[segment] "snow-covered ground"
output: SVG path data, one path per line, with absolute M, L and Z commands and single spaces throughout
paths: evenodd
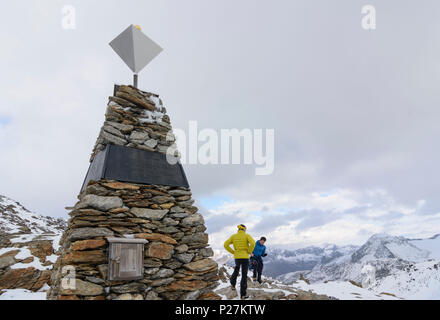
M 440 300 L 440 273 L 438 260 L 433 261 L 428 261 L 417 263 L 404 270 L 396 270 L 390 275 L 377 281 L 376 284 L 372 286 L 372 290 L 379 292 L 391 292 L 402 298 L 412 300 Z
M 3 294 L 1 295 L 0 296 L 0 301 L 15 300 L 25 301 L 30 300 L 46 300 L 46 292 L 34 292 L 26 290 L 20 289 L 17 289 L 13 290 L 5 290 Z
M 301 290 L 308 291 L 310 290 L 316 293 L 330 296 L 340 300 L 398 300 L 399 298 L 395 296 L 388 294 L 383 294 L 387 291 L 382 291 L 380 292 L 361 288 L 349 282 L 336 281 L 332 281 L 325 283 L 320 283 L 310 284 L 310 285 L 303 281 L 299 281 L 298 284 L 294 284 L 293 287 L 303 289 Z
M 409 242 L 419 248 L 430 252 L 430 256 L 431 258 L 440 260 L 440 235 L 428 239 L 412 240 Z

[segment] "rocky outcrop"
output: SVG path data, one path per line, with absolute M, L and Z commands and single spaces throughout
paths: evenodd
M 32 240 L 27 242 L 21 243 L 14 242 L 8 247 L 0 249 L 0 295 L 3 290 L 14 289 L 24 289 L 32 291 L 38 291 L 44 286 L 50 284 L 51 271 L 54 260 L 54 249 L 52 245 L 52 240 Z
M 212 292 L 218 286 L 218 266 L 211 258 L 214 252 L 209 247 L 203 216 L 199 214 L 189 188 L 131 183 L 116 181 L 101 180 L 90 182 L 78 197 L 78 202 L 70 213 L 68 227 L 61 241 L 62 251 L 53 275 L 51 289 L 48 295 L 48 299 L 77 300 L 97 300 L 104 299 L 111 300 L 210 299 L 219 298 Z M 175 151 L 174 140 L 169 118 L 158 96 L 153 94 L 144 92 L 130 86 L 116 86 L 115 93 L 109 100 L 105 121 L 93 151 L 91 160 L 109 144 L 117 145 L 167 154 L 168 147 Z M 136 281 L 110 281 L 108 275 L 109 246 L 107 242 L 107 237 L 118 238 L 143 239 L 147 241 L 144 252 L 143 267 L 143 278 Z M 67 266 L 75 270 L 75 289 L 62 287 L 63 269 Z
M 19 289 L 23 289 L 35 292 L 41 290 L 50 285 L 50 281 L 52 266 L 55 261 L 55 255 L 60 233 L 64 230 L 66 224 L 64 220 L 41 216 L 32 212 L 25 208 L 19 203 L 7 197 L 0 196 L 0 295 L 6 290 Z

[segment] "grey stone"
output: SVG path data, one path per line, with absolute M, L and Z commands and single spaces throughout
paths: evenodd
M 140 149 L 152 152 L 156 151 L 155 150 L 149 147 L 142 144 L 137 144 L 136 147 Z
M 127 144 L 127 142 L 126 140 L 122 138 L 109 133 L 103 130 L 102 132 L 101 130 L 100 138 L 102 138 L 104 143 L 102 144 L 109 144 L 107 143 L 123 146 Z
M 225 296 L 227 300 L 232 300 L 238 297 L 238 293 L 237 290 L 232 289 L 229 285 L 228 287 L 223 288 L 216 291 L 214 292 L 217 294 Z
M 134 282 L 132 283 L 112 287 L 111 290 L 112 292 L 121 294 L 124 293 L 130 293 L 145 292 L 147 287 L 145 284 L 141 283 Z
M 105 196 L 109 193 L 107 189 L 103 187 L 98 184 L 94 184 L 87 186 L 84 192 L 85 195 L 90 194 L 92 194 L 100 196 Z
M 92 283 L 97 284 L 104 284 L 105 282 L 104 280 L 99 278 L 93 277 L 86 277 L 86 280 Z
M 85 196 L 84 196 L 80 202 L 77 206 L 77 209 L 81 209 L 89 207 L 95 208 L 95 209 L 103 211 L 107 211 L 112 209 L 121 208 L 123 207 L 123 200 L 118 197 L 106 197 L 90 194 Z
M 148 259 L 144 259 L 144 267 L 151 268 L 157 268 L 162 266 L 163 265 L 161 261 L 162 260 L 151 258 L 146 258 Z
M 208 242 L 208 235 L 203 233 L 197 233 L 195 234 L 194 234 L 186 236 L 183 237 L 181 242 L 184 244 L 200 243 L 207 244 Z
M 148 147 L 152 149 L 154 149 L 158 144 L 157 140 L 151 139 L 149 140 L 147 140 L 144 144 Z
M 165 278 L 167 279 L 162 279 L 156 280 L 151 283 L 151 286 L 154 287 L 165 286 L 171 284 L 176 279 L 172 278 Z
M 181 245 L 175 248 L 175 251 L 180 254 L 180 253 L 184 253 L 188 251 L 189 249 L 190 248 L 186 245 L 184 244 L 182 245 Z
M 170 189 L 169 194 L 176 197 L 185 196 L 192 196 L 192 193 L 190 191 L 178 190 L 171 190 Z
M 162 233 L 169 234 L 173 234 L 179 232 L 179 229 L 175 228 L 177 227 L 171 226 L 167 226 L 169 227 L 163 227 L 158 229 L 159 232 Z
M 145 300 L 152 300 L 150 301 L 158 300 L 162 300 L 161 297 L 160 299 L 157 293 L 153 291 L 149 291 L 147 295 Z
M 103 264 L 98 266 L 98 270 L 100 274 L 103 279 L 107 279 L 108 270 L 108 266 L 107 264 Z
M 194 257 L 194 254 L 182 253 L 184 254 L 179 254 L 175 255 L 176 259 L 185 264 L 187 264 L 191 262 Z
M 107 121 L 106 124 L 111 126 L 117 129 L 123 133 L 127 134 L 133 131 L 134 127 L 131 125 L 127 125 L 120 123 Z
M 10 256 L 6 256 L 2 258 L 0 258 L 0 269 L 9 267 L 10 266 L 16 263 L 14 257 Z
M 193 206 L 193 205 L 195 202 L 195 200 L 187 200 L 189 201 L 178 202 L 178 205 L 181 207 L 185 208 Z
M 179 300 L 191 301 L 195 301 L 196 300 L 200 297 L 201 293 L 200 289 L 195 291 L 189 292 L 181 296 Z
M 159 279 L 168 278 L 172 277 L 175 273 L 173 270 L 169 269 L 161 269 L 160 271 L 150 278 L 153 279 Z
M 210 259 L 202 259 L 204 260 L 200 260 L 184 265 L 184 268 L 193 272 L 202 273 L 206 273 L 215 269 L 217 269 L 218 265 L 214 260 Z
M 173 154 L 176 149 L 172 147 L 168 146 L 159 145 L 157 149 L 159 150 L 157 151 L 164 154 L 168 154 L 168 150 L 170 150 L 170 154 Z
M 172 130 L 172 126 L 169 124 L 165 122 L 161 121 L 157 122 L 158 125 L 163 127 L 169 130 Z M 175 137 L 172 137 L 170 134 L 169 138 L 170 142 L 171 140 L 174 141 L 175 141 Z
M 131 211 L 134 215 L 141 218 L 145 218 L 158 221 L 163 219 L 165 215 L 170 211 L 168 210 L 156 210 L 144 208 L 132 208 Z
M 136 108 L 138 107 L 134 104 L 122 98 L 112 96 L 108 98 L 110 101 L 118 104 L 124 107 Z
M 66 240 L 71 242 L 73 241 L 80 240 L 84 240 L 99 237 L 109 237 L 114 235 L 113 231 L 110 230 L 106 228 L 78 228 L 80 229 L 75 229 L 71 231 L 69 235 L 67 236 Z
M 145 132 L 139 132 L 135 131 L 131 133 L 130 138 L 131 141 L 141 141 L 139 142 L 144 143 L 148 138 L 149 140 L 149 134 Z
M 207 229 L 205 225 L 204 224 L 200 224 L 202 225 L 199 225 L 193 228 L 193 232 L 196 233 L 204 233 Z
M 101 295 L 104 293 L 104 289 L 102 286 L 88 282 L 80 280 L 81 279 L 75 279 L 75 286 L 74 284 L 75 289 L 65 288 L 62 286 L 60 286 L 60 291 L 61 295 L 68 295 L 89 296 L 96 296 Z
M 178 218 L 179 219 L 188 217 L 191 214 L 187 213 L 183 212 L 184 213 L 180 213 L 170 214 L 170 217 L 174 218 Z
M 185 211 L 184 209 L 178 206 L 174 206 L 176 207 L 172 207 L 170 210 L 170 213 L 184 213 Z
M 134 301 L 140 300 L 144 300 L 142 295 L 140 294 L 134 294 L 134 295 L 129 293 L 125 293 L 113 299 L 114 300 Z
M 204 257 L 207 258 L 212 257 L 214 256 L 214 252 L 212 248 L 204 248 L 200 250 L 200 254 Z
M 180 268 L 183 264 L 180 262 L 176 260 L 171 260 L 165 263 L 165 265 L 166 267 L 174 270 Z
M 176 226 L 180 223 L 179 222 L 173 219 L 169 218 L 164 218 L 162 222 L 164 225 L 171 226 Z
M 161 204 L 173 202 L 176 200 L 172 197 L 162 196 L 156 196 L 151 199 L 151 201 L 158 204 Z
M 142 146 L 142 147 L 150 149 L 151 148 L 146 147 L 144 144 L 144 140 L 131 140 L 131 142 L 135 144 L 138 147 Z
M 113 135 L 121 138 L 125 140 L 125 135 L 117 129 L 111 126 L 105 125 L 104 124 L 103 129 L 104 131 Z
M 185 235 L 185 233 L 183 232 L 180 232 L 173 234 L 173 238 L 178 241 L 182 239 Z
M 150 276 L 155 274 L 159 272 L 160 269 L 158 268 L 147 268 L 144 270 L 144 274 L 147 275 L 149 275 Z
M 258 299 L 267 300 L 280 300 L 284 298 L 285 298 L 286 294 L 282 291 L 277 291 L 273 292 L 273 291 L 270 292 L 262 290 L 249 289 L 248 292 L 249 295 L 257 300 L 258 297 Z
M 191 227 L 200 225 L 204 224 L 204 218 L 199 214 L 195 214 L 186 218 L 182 221 L 182 225 L 188 227 L 188 226 Z

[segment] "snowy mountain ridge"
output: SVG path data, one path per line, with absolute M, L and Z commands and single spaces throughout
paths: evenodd
M 0 195 L 0 235 L 36 234 L 34 235 L 43 234 L 57 234 L 65 228 L 66 224 L 64 220 L 40 215 L 32 212 L 27 209 L 18 202 L 11 199 L 5 196 Z
M 304 286 L 304 279 L 309 282 L 308 287 L 314 288 L 316 292 L 345 299 L 350 298 L 350 294 L 345 295 L 337 290 L 343 290 L 344 292 L 353 291 L 353 284 L 363 287 L 358 293 L 358 298 L 383 298 L 382 292 L 404 299 L 440 299 L 440 236 L 438 235 L 425 239 L 412 239 L 384 234 L 375 234 L 365 244 L 359 247 L 353 246 L 340 247 L 332 245 L 326 245 L 322 247 L 311 247 L 295 250 L 268 248 L 269 255 L 265 261 L 265 274 L 273 277 L 287 285 Z M 227 261 L 227 255 L 222 255 L 222 262 Z M 374 295 L 365 294 L 365 290 Z M 229 266 L 234 263 L 229 260 Z M 286 270 L 288 272 L 278 273 Z
M 383 259 L 399 259 L 407 261 L 417 262 L 426 260 L 431 255 L 428 251 L 420 249 L 410 242 L 410 240 L 403 237 L 397 237 L 384 234 L 375 234 L 367 242 L 352 255 L 352 263 L 365 262 Z

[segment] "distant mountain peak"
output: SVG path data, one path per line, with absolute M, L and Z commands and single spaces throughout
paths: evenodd
M 420 261 L 426 259 L 430 253 L 417 247 L 410 243 L 410 240 L 400 236 L 393 236 L 382 233 L 373 235 L 369 240 L 352 255 L 352 263 L 363 262 L 367 262 L 372 260 L 389 259 L 398 259 L 406 261 Z

